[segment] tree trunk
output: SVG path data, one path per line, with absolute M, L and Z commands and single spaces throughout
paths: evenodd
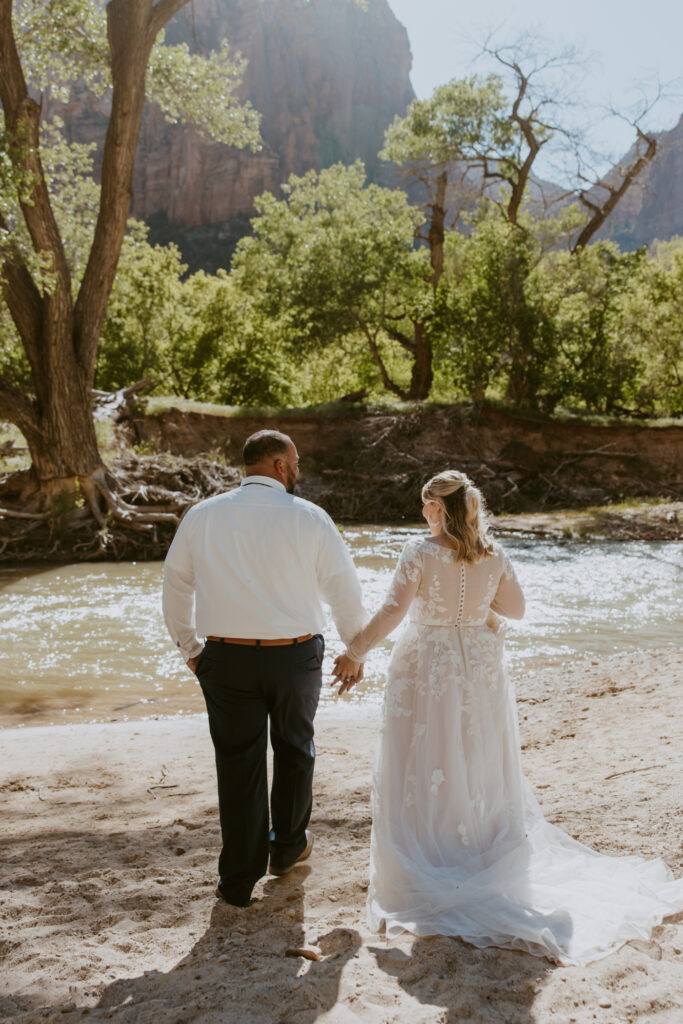
M 506 398 L 510 403 L 519 408 L 524 408 L 530 406 L 530 400 L 528 382 L 526 377 L 525 368 L 520 361 L 516 361 L 512 367 L 508 379 L 506 390 Z
M 39 413 L 37 436 L 26 438 L 32 461 L 32 475 L 39 505 L 48 507 L 63 495 L 74 495 L 78 485 L 103 469 L 98 448 L 92 412 L 92 395 L 82 378 L 74 374 L 66 388 L 51 388 L 48 404 Z
M 428 239 L 430 254 L 430 261 L 432 268 L 431 282 L 435 290 L 443 273 L 446 205 L 446 195 L 448 180 L 448 170 L 441 172 L 437 179 L 436 194 L 430 207 L 431 215 Z
M 130 206 L 133 163 L 144 103 L 147 62 L 157 34 L 186 0 L 112 0 L 105 6 L 112 73 L 112 101 L 102 160 L 100 202 L 93 243 L 77 299 L 73 304 L 71 276 L 40 159 L 39 126 L 42 108 L 29 94 L 13 32 L 11 0 L 0 0 L 0 93 L 8 141 L 7 151 L 15 172 L 28 184 L 18 191 L 19 204 L 35 251 L 52 265 L 53 280 L 51 289 L 39 289 L 30 274 L 0 212 L 0 285 L 30 364 L 34 396 L 22 395 L 14 384 L 0 376 L 0 414 L 15 423 L 25 436 L 33 464 L 31 473 L 33 496 L 45 508 L 64 508 L 66 495 L 72 504 L 80 488 L 101 527 L 106 522 L 99 501 L 129 520 L 135 512 L 110 491 L 98 449 L 92 412 L 92 387 L 97 346 L 116 269 Z
M 470 394 L 471 399 L 476 405 L 480 405 L 484 402 L 488 381 L 477 380 L 471 389 Z
M 421 401 L 428 399 L 433 381 L 433 372 L 432 363 L 433 355 L 431 342 L 424 325 L 419 322 L 415 324 L 414 346 L 414 358 L 410 386 L 407 399 Z

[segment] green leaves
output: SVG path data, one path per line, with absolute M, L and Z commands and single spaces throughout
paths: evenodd
M 68 103 L 74 83 L 80 82 L 97 96 L 101 96 L 111 83 L 109 68 L 109 54 L 103 5 L 95 0 L 24 0 L 15 6 L 13 22 L 17 46 L 27 82 L 41 92 L 48 92 L 53 99 Z
M 68 102 L 75 83 L 100 98 L 111 85 L 110 57 L 104 5 L 96 0 L 24 0 L 15 10 L 14 21 L 17 43 L 26 79 L 33 87 L 59 101 Z M 161 32 L 153 49 L 147 72 L 148 97 L 160 106 L 169 121 L 193 124 L 203 133 L 225 144 L 256 149 L 259 145 L 259 114 L 236 95 L 247 62 L 238 54 L 233 55 L 226 40 L 221 42 L 218 49 L 206 55 L 191 54 L 188 45 L 166 46 Z
M 324 346 L 365 327 L 375 333 L 385 327 L 387 318 L 407 315 L 427 277 L 426 255 L 413 249 L 414 233 L 423 216 L 409 205 L 405 194 L 373 185 L 366 187 L 364 166 L 359 162 L 351 167 L 336 165 L 319 173 L 311 172 L 300 178 L 292 177 L 284 188 L 286 199 L 278 201 L 269 193 L 257 200 L 258 217 L 253 220 L 254 236 L 241 241 L 233 262 L 235 276 L 241 287 L 254 296 L 262 310 L 286 324 L 294 344 Z
M 92 177 L 92 166 L 95 144 L 69 143 L 64 137 L 62 120 L 56 117 L 41 126 L 41 161 L 49 189 L 51 201 L 72 274 L 73 285 L 76 289 L 82 277 L 90 250 L 100 197 L 100 189 Z
M 436 88 L 428 100 L 413 100 L 405 117 L 397 117 L 387 131 L 381 158 L 402 165 L 414 162 L 438 166 L 455 161 L 478 161 L 484 156 L 495 156 L 512 143 L 515 129 L 506 112 L 506 98 L 500 76 L 492 74 L 455 80 Z
M 186 269 L 175 246 L 151 246 L 147 241 L 147 228 L 132 221 L 123 245 L 116 278 L 101 335 L 96 370 L 97 387 L 107 390 L 114 390 L 151 375 L 161 379 L 165 374 L 164 355 L 175 333 L 181 327 L 183 316 L 180 306 L 181 276 Z
M 248 147 L 254 150 L 260 148 L 259 124 L 261 116 L 248 103 L 240 100 L 237 94 L 247 61 L 238 55 L 232 55 L 227 42 L 223 41 L 219 50 L 204 56 L 190 53 L 188 45 L 164 46 L 162 32 L 153 49 L 148 67 L 147 85 L 149 98 L 158 104 L 169 122 L 189 123 L 214 140 L 242 148 Z
M 147 242 L 145 226 L 134 224 L 124 243 L 116 281 L 111 296 L 99 348 L 96 379 L 98 388 L 113 390 L 150 375 L 155 377 L 157 391 L 203 401 L 255 406 L 284 405 L 292 399 L 296 367 L 287 357 L 275 324 L 262 317 L 247 295 L 239 291 L 223 270 L 214 276 L 199 272 L 183 280 L 186 269 L 175 246 L 152 246 Z
M 683 238 L 677 237 L 665 242 L 653 242 L 649 259 L 640 261 L 637 273 L 631 279 L 622 299 L 622 321 L 624 330 L 638 356 L 641 369 L 639 374 L 636 401 L 640 409 L 650 414 L 683 414 Z
M 549 254 L 539 269 L 538 283 L 548 315 L 552 323 L 553 341 L 553 358 L 546 372 L 546 391 L 566 404 L 583 406 L 591 412 L 612 413 L 625 411 L 632 406 L 641 367 L 638 352 L 624 328 L 623 305 L 627 293 L 637 279 L 645 256 L 644 251 L 622 254 L 614 243 L 600 242 L 574 253 L 556 252 Z

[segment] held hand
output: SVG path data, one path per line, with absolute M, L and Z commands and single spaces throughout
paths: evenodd
M 354 661 L 345 654 L 336 656 L 334 664 L 333 679 L 330 685 L 335 686 L 338 682 L 342 684 L 337 694 L 341 695 L 351 689 L 363 677 L 363 663 Z

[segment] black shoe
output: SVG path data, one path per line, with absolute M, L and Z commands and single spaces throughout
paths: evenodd
M 217 897 L 221 899 L 226 903 L 232 906 L 243 908 L 249 907 L 252 902 L 250 891 L 243 889 L 230 890 L 219 881 L 215 893 Z
M 270 862 L 269 871 L 271 875 L 282 876 L 286 874 L 296 866 L 310 857 L 314 843 L 314 834 L 307 829 L 305 833 L 306 841 L 306 846 L 299 856 L 295 860 L 288 864 L 282 865 L 273 864 L 272 857 Z

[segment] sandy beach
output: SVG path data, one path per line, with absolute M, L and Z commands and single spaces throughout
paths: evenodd
M 0 792 L 2 839 L 0 1020 L 17 1022 L 95 1020 L 152 1024 L 191 1022 L 364 1022 L 382 1024 L 470 1021 L 497 1024 L 680 1023 L 683 1000 L 683 914 L 657 928 L 650 942 L 637 941 L 587 968 L 563 968 L 518 952 L 474 949 L 456 938 L 386 939 L 367 930 L 364 910 L 368 866 L 371 772 L 378 716 L 376 707 L 326 709 L 317 719 L 318 758 L 313 819 L 316 844 L 311 861 L 284 878 L 261 880 L 250 909 L 231 909 L 213 896 L 219 837 L 212 750 L 205 718 L 3 729 Z M 683 770 L 683 720 L 680 714 L 681 657 L 673 648 L 581 659 L 568 666 L 543 670 L 524 682 L 525 699 L 519 701 L 525 770 L 549 819 L 580 840 L 610 854 L 662 856 L 678 876 L 683 870 L 680 823 Z

